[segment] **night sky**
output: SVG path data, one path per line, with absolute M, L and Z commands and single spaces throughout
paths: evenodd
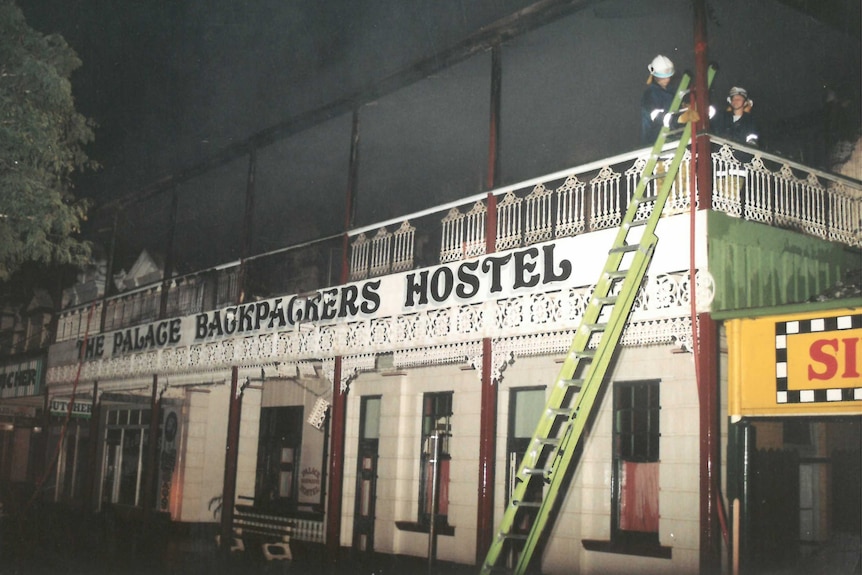
M 97 142 L 92 154 L 104 165 L 100 179 L 116 182 L 126 189 L 195 163 L 207 156 L 270 125 L 322 105 L 395 72 L 421 58 L 448 47 L 480 27 L 530 4 L 532 0 L 500 0 L 492 2 L 465 2 L 449 0 L 405 3 L 400 0 L 311 2 L 300 0 L 225 0 L 158 2 L 139 0 L 21 0 L 29 24 L 42 32 L 61 32 L 85 63 L 72 79 L 79 111 L 98 122 Z
M 84 62 L 72 79 L 79 111 L 99 123 L 91 156 L 103 166 L 98 173 L 80 180 L 77 192 L 101 200 L 123 196 L 198 163 L 268 127 L 363 90 L 421 60 L 452 47 L 478 30 L 535 3 L 531 0 L 322 0 L 191 0 L 168 2 L 141 0 L 19 0 L 31 26 L 42 32 L 61 32 Z M 637 108 L 649 61 L 657 52 L 672 56 L 680 70 L 693 67 L 692 12 L 690 0 L 609 0 L 574 2 L 580 9 L 565 19 L 510 41 L 504 53 L 504 184 L 637 149 Z M 799 143 L 814 141 L 828 88 L 838 92 L 858 131 L 860 100 L 859 0 L 715 0 L 709 3 L 709 57 L 721 64 L 713 96 L 721 106 L 728 87 L 740 83 L 750 90 L 771 150 L 808 163 L 820 160 Z M 441 103 L 440 110 L 410 108 L 411 87 L 403 91 L 405 102 L 390 126 L 367 122 L 361 183 L 373 190 L 360 199 L 366 223 L 393 217 L 386 209 L 416 210 L 479 191 L 484 161 L 478 161 L 462 179 L 475 181 L 469 189 L 445 183 L 427 190 L 412 184 L 409 198 L 397 182 L 411 159 L 386 167 L 384 150 L 376 151 L 370 143 L 376 131 L 395 150 L 409 152 L 418 145 L 426 146 L 416 158 L 422 168 L 456 171 L 458 158 L 440 142 L 464 140 L 461 130 L 472 124 L 457 114 L 470 112 L 488 125 L 482 107 L 488 102 L 487 67 L 480 58 L 440 75 L 449 79 L 463 77 L 463 107 Z M 317 182 L 310 179 L 309 210 L 334 221 Z M 384 111 L 397 110 L 398 96 L 364 107 L 363 118 L 384 117 Z M 546 44 L 561 47 L 566 56 L 557 60 L 539 60 Z M 421 132 L 399 127 L 416 121 L 420 111 L 428 117 Z M 329 154 L 325 141 L 308 165 Z M 536 158 L 522 158 L 522 150 L 535 149 L 542 147 Z M 325 221 L 308 233 L 324 232 Z M 294 181 L 301 182 L 304 174 L 293 172 Z M 213 229 L 194 232 L 211 237 Z M 274 237 L 269 249 L 285 239 Z M 560 94 L 568 101 L 560 109 Z M 278 208 L 288 213 L 297 206 Z

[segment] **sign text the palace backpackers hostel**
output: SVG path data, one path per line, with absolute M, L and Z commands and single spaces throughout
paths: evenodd
M 556 243 L 473 259 L 458 263 L 443 265 L 325 289 L 313 293 L 274 298 L 232 306 L 195 315 L 169 319 L 98 335 L 88 339 L 84 352 L 84 359 L 98 359 L 216 340 L 227 337 L 247 336 L 294 328 L 300 324 L 333 324 L 368 318 L 389 316 L 508 297 L 536 290 L 559 289 L 564 282 L 571 282 L 575 271 L 572 262 L 561 254 L 560 243 Z M 84 345 L 83 341 L 78 341 L 78 350 Z

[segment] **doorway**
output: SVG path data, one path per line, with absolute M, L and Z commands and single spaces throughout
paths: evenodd
M 353 548 L 361 553 L 374 552 L 374 531 L 376 500 L 376 485 L 379 454 L 379 440 L 381 396 L 369 396 L 361 398 L 360 411 L 360 424 L 357 460 L 357 472 L 353 535 Z

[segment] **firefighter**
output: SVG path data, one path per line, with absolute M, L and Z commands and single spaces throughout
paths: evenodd
M 729 105 L 726 110 L 715 118 L 712 123 L 712 131 L 717 136 L 751 146 L 757 147 L 759 136 L 755 122 L 751 113 L 753 102 L 748 96 L 747 91 L 741 87 L 732 87 L 729 92 L 727 100 Z
M 656 139 L 674 99 L 674 91 L 671 87 L 671 82 L 675 73 L 674 64 L 670 59 L 662 55 L 657 55 L 648 66 L 650 75 L 647 81 L 648 85 L 641 98 L 641 136 L 643 145 L 651 145 Z M 667 120 L 671 120 L 668 115 Z
M 751 158 L 750 154 L 740 150 L 731 152 L 731 157 L 724 158 L 715 165 L 714 195 L 720 203 L 724 203 L 726 213 L 734 217 L 748 217 L 748 173 L 747 164 Z M 712 120 L 711 129 L 716 136 L 754 147 L 758 146 L 758 133 L 753 117 L 750 112 L 753 104 L 744 88 L 734 87 L 729 90 L 727 109 Z

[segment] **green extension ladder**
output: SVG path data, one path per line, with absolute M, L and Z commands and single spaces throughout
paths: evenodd
M 527 450 L 518 468 L 510 501 L 481 568 L 481 574 L 508 573 L 524 575 L 549 523 L 556 502 L 615 351 L 654 252 L 658 238 L 654 233 L 683 157 L 692 129 L 691 123 L 686 123 L 670 165 L 664 172 L 655 173 L 665 143 L 669 135 L 680 131 L 662 127 L 627 209 L 609 254 Z M 686 73 L 681 80 L 669 112 L 676 114 L 688 90 L 690 78 Z M 645 195 L 654 179 L 659 190 L 655 196 Z M 651 203 L 652 207 L 647 217 L 639 208 Z M 710 67 L 707 81 L 710 85 L 716 71 Z M 594 350 L 588 348 L 594 337 L 600 338 Z M 512 570 L 506 564 L 514 551 L 512 562 L 517 561 Z

